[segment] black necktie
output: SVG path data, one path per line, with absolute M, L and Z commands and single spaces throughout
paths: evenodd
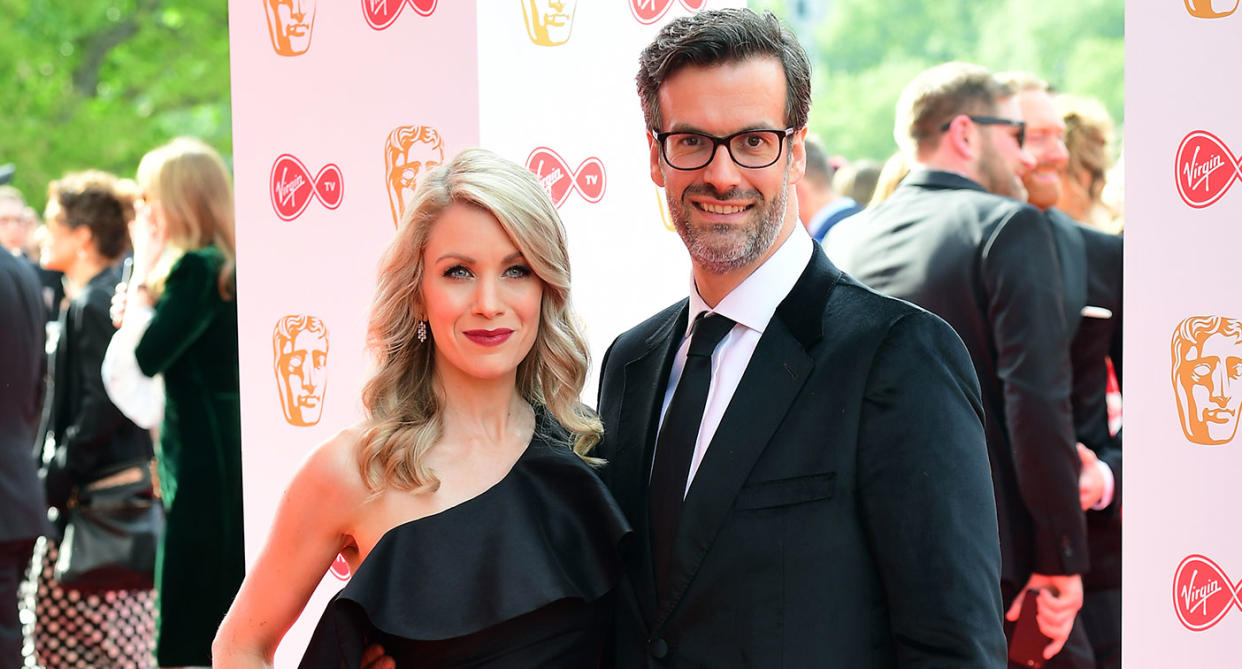
M 683 372 L 666 411 L 657 441 L 649 489 L 649 512 L 654 572 L 661 601 L 670 595 L 666 590 L 673 546 L 681 514 L 689 470 L 707 398 L 711 377 L 711 356 L 716 347 L 735 323 L 720 314 L 707 314 L 696 319 Z

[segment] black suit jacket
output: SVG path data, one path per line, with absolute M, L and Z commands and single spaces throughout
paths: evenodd
M 673 556 L 673 599 L 657 603 L 650 555 L 647 486 L 660 407 L 674 353 L 687 323 L 687 301 L 678 302 L 618 338 L 605 355 L 598 408 L 607 430 L 599 453 L 610 461 L 601 474 L 637 531 L 623 549 L 626 577 L 618 589 L 619 606 L 614 653 L 615 667 L 780 667 L 1001 666 L 1004 657 L 996 525 L 976 381 L 961 343 L 943 321 L 912 305 L 878 295 L 842 274 L 816 248 L 797 284 L 780 305 L 761 338 L 688 491 Z
M 1079 465 L 1070 400 L 1071 375 L 1065 298 L 1057 249 L 1050 227 L 1042 213 L 1027 204 L 987 193 L 979 184 L 955 173 L 918 169 L 909 174 L 889 199 L 839 224 L 828 237 L 827 252 L 846 271 L 881 292 L 913 302 L 944 318 L 958 333 L 969 350 L 981 387 L 999 520 L 1004 578 L 1010 591 L 1024 584 L 1032 572 L 1051 574 L 1083 573 L 1089 567 L 1085 523 L 1078 496 Z
M 33 451 L 42 402 L 46 361 L 44 353 L 45 319 L 38 279 L 24 259 L 19 259 L 0 248 L 0 542 L 33 539 L 46 531 L 46 509 L 42 486 L 39 481 Z
M 1073 375 L 1072 405 L 1077 439 L 1093 451 L 1113 472 L 1115 485 L 1112 503 L 1103 510 L 1086 512 L 1091 569 L 1083 577 L 1087 589 L 1113 589 L 1121 587 L 1121 536 L 1122 434 L 1112 435 L 1109 431 L 1107 397 L 1108 369 L 1106 360 L 1111 359 L 1119 381 L 1122 367 L 1122 297 L 1123 241 L 1121 237 L 1103 232 L 1077 222 L 1060 210 L 1048 209 L 1046 214 L 1056 233 L 1066 291 L 1067 317 L 1073 333 L 1070 350 Z M 1095 315 L 1083 313 L 1083 307 L 1100 307 L 1112 313 L 1108 318 L 1097 309 L 1090 309 Z
M 90 482 L 124 465 L 151 458 L 153 450 L 149 432 L 136 426 L 114 406 L 104 390 L 100 368 L 108 345 L 115 330 L 109 313 L 110 303 L 121 274 L 116 268 L 107 268 L 91 279 L 78 296 L 69 302 L 61 316 L 60 337 L 54 354 L 52 381 L 49 391 L 49 409 L 40 441 L 53 440 L 56 449 L 46 464 L 46 486 L 49 504 L 61 507 L 67 500 L 73 486 Z

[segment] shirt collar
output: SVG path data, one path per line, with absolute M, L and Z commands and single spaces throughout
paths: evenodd
M 704 311 L 718 313 L 750 329 L 762 334 L 778 307 L 800 278 L 813 249 L 813 242 L 803 225 L 794 224 L 792 233 L 770 257 L 719 302 L 715 309 L 711 309 L 699 294 L 692 277 L 689 298 L 689 318 L 684 336 L 689 336 L 696 315 Z

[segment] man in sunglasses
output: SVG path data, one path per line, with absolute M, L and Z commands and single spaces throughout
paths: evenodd
M 1037 162 L 1023 147 L 1027 132 L 1013 92 L 982 66 L 948 62 L 925 71 L 908 84 L 899 98 L 894 136 L 915 167 L 887 201 L 837 225 L 828 236 L 826 251 L 844 270 L 883 293 L 911 301 L 941 316 L 955 328 L 971 355 L 982 388 L 986 431 L 999 521 L 1002 558 L 1002 590 L 1011 634 L 1026 591 L 1037 590 L 1039 630 L 1051 641 L 1035 654 L 1056 657 L 1068 638 L 1083 597 L 1081 574 L 1088 569 L 1086 530 L 1079 495 L 1079 462 L 1070 400 L 1071 378 L 1069 339 L 1061 268 L 1051 227 L 1039 210 L 1027 204 L 1022 178 Z M 1047 666 L 1078 666 L 1059 657 Z
M 794 185 L 803 177 L 811 78 L 808 59 L 793 34 L 769 13 L 708 9 L 668 23 L 641 54 L 637 85 L 648 129 L 651 179 L 667 193 L 668 211 L 692 261 L 688 296 L 617 338 L 602 361 L 598 407 L 606 432 L 597 454 L 609 463 L 599 471 L 636 531 L 622 549 L 625 577 L 618 585 L 613 667 L 995 667 L 1004 657 L 997 532 L 978 387 L 968 354 L 946 323 L 921 309 L 877 294 L 835 269 L 800 223 Z

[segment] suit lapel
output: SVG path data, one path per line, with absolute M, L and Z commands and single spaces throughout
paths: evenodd
M 1065 308 L 1067 332 L 1071 334 L 1075 332 L 1081 319 L 1082 308 L 1087 305 L 1087 267 L 1085 243 L 1075 221 L 1056 209 L 1048 209 L 1045 216 L 1051 227 L 1057 250 L 1065 299 Z
M 635 527 L 636 540 L 628 542 L 625 562 L 631 572 L 630 580 L 647 621 L 654 618 L 656 599 L 648 526 L 649 521 L 647 487 L 660 411 L 674 355 L 686 327 L 688 302 L 684 300 L 680 308 L 672 311 L 669 319 L 659 326 L 647 340 L 647 352 L 625 364 L 624 385 L 618 426 L 612 433 L 629 436 L 609 466 L 614 468 L 612 491 L 619 505 Z
M 693 480 L 686 499 L 671 565 L 674 597 L 662 604 L 653 626 L 658 629 L 669 617 L 684 594 L 732 508 L 736 496 L 801 390 L 815 365 L 807 350 L 822 337 L 822 318 L 829 293 L 842 274 L 827 259 L 817 245 L 805 270 L 768 325 L 755 350 Z

